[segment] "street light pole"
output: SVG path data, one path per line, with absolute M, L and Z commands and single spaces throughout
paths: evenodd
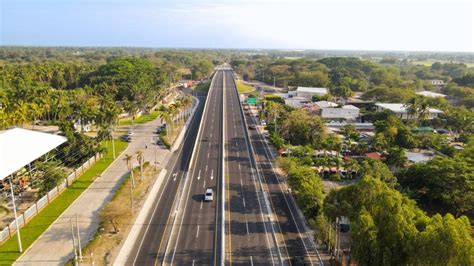
M 19 227 L 17 214 L 15 201 L 14 194 L 13 185 L 12 181 L 13 177 L 14 176 L 10 175 L 10 186 L 12 199 L 14 215 L 16 228 L 17 230 L 17 235 L 19 252 L 21 253 L 23 252 L 22 247 L 20 232 L 20 227 Z M 24 220 L 23 222 L 25 222 Z

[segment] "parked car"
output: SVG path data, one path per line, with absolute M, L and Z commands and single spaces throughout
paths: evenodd
M 127 142 L 131 142 L 131 138 L 132 139 L 131 135 L 127 134 L 124 135 L 123 136 L 122 134 L 121 139 Z
M 270 136 L 271 135 L 267 132 L 264 132 L 263 135 L 265 138 L 269 138 Z
M 252 124 L 251 124 L 247 126 L 249 127 L 247 128 L 254 130 L 256 129 L 256 125 Z
M 264 128 L 267 124 L 265 120 L 261 120 L 261 122 L 260 122 L 263 127 L 264 125 Z
M 206 189 L 206 190 L 204 194 L 204 201 L 213 201 L 213 190 L 210 188 Z

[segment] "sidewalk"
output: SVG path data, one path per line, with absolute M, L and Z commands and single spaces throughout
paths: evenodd
M 126 164 L 124 160 L 125 154 L 133 155 L 139 150 L 143 151 L 145 161 L 149 161 L 152 165 L 155 160 L 155 145 L 151 144 L 154 131 L 159 124 L 159 118 L 145 124 L 136 126 L 134 130 L 134 135 L 132 141 L 127 148 L 96 180 L 38 239 L 15 263 L 15 265 L 63 265 L 74 256 L 73 251 L 70 225 L 69 220 L 72 218 L 74 222 L 77 213 L 82 247 L 86 244 L 93 236 L 99 226 L 99 214 L 100 210 L 105 203 L 109 201 L 128 171 Z M 168 150 L 158 147 L 156 151 L 157 162 L 164 162 L 170 153 Z M 134 156 L 133 166 L 138 166 L 136 156 Z

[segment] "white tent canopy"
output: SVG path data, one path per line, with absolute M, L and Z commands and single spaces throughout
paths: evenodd
M 18 128 L 14 128 L 9 130 L 0 131 L 0 180 L 4 179 L 16 171 L 55 148 L 68 140 L 64 137 L 51 134 Z

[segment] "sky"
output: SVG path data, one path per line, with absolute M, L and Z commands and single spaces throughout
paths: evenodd
M 181 48 L 237 48 L 292 49 L 361 50 L 437 51 L 474 52 L 474 0 L 332 0 L 200 0 L 4 0 L 0 0 L 0 45 L 49 46 L 119 46 Z

